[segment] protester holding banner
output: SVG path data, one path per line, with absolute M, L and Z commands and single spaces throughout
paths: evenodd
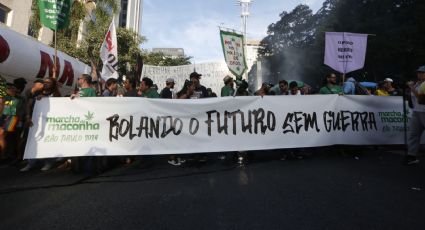
M 194 84 L 195 88 L 194 94 L 191 96 L 194 98 L 204 98 L 208 97 L 208 93 L 205 86 L 204 86 L 200 84 L 200 79 L 202 75 L 203 74 L 199 74 L 196 72 L 192 72 L 190 75 L 190 82 L 191 80 Z
M 234 96 L 235 92 L 234 87 L 234 81 L 232 77 L 228 76 L 226 76 L 223 80 L 225 85 L 222 87 L 221 92 L 221 97 L 232 96 Z
M 375 91 L 376 96 L 390 96 L 389 91 L 388 93 L 387 88 L 385 82 L 379 82 L 378 85 L 376 92 Z
M 35 99 L 40 100 L 44 97 L 60 97 L 61 95 L 58 88 L 56 79 L 50 78 L 43 80 L 36 80 L 31 90 L 31 94 L 30 99 L 27 103 L 27 113 L 26 111 L 27 125 L 32 126 L 31 118 L 35 103 Z M 43 163 L 43 168 L 42 166 L 41 171 L 46 171 L 50 170 L 53 166 L 55 160 L 51 158 L 47 158 L 43 159 L 38 160 Z M 29 159 L 26 166 L 19 171 L 25 172 L 30 170 L 34 168 L 37 162 L 37 159 Z M 43 86 L 41 90 L 40 89 L 39 83 L 43 82 Z
M 172 78 L 168 78 L 166 81 L 166 85 L 162 90 L 160 94 L 161 99 L 162 98 L 166 98 L 171 99 L 173 98 L 173 94 L 172 89 L 174 89 L 175 84 L 175 80 Z
M 425 129 L 425 89 L 425 66 L 420 66 L 417 71 L 417 83 L 409 82 L 408 85 L 411 90 L 411 96 L 413 104 L 413 111 L 412 116 L 409 123 L 408 144 L 408 154 L 405 160 L 405 164 L 410 165 L 419 163 L 417 156 L 419 150 L 421 137 Z
M 253 95 L 248 91 L 249 83 L 244 80 L 242 80 L 240 84 L 237 88 L 236 92 L 236 96 L 249 96 Z
M 289 83 L 289 88 L 288 95 L 294 95 L 299 96 L 297 95 L 302 95 L 301 91 L 298 86 L 298 83 L 295 81 L 293 81 Z
M 140 85 L 138 94 L 142 97 L 151 98 L 159 98 L 160 96 L 157 91 L 153 88 L 152 87 L 153 85 L 153 81 L 149 78 L 148 77 L 144 77 L 142 80 Z
M 113 78 L 109 78 L 106 82 L 105 85 L 105 89 L 103 93 L 102 92 L 102 96 L 107 97 L 113 97 L 117 95 L 117 91 L 118 85 L 117 79 Z
M 5 142 L 6 144 L 4 153 L 6 157 L 13 160 L 17 159 L 16 151 L 18 135 L 19 125 L 20 124 L 19 120 L 18 111 L 21 106 L 23 102 L 22 99 L 17 96 L 15 84 L 11 83 L 7 83 L 6 90 L 6 95 L 4 98 L 4 106 L 2 116 L 1 118 L 3 126 L 4 132 Z
M 319 93 L 322 94 L 343 94 L 343 91 L 341 87 L 337 85 L 336 76 L 334 73 L 331 73 L 326 75 L 326 80 L 327 82 L 325 86 L 320 89 Z
M 137 97 L 139 96 L 136 88 L 137 84 L 137 82 L 135 78 L 131 76 L 125 76 L 123 77 L 124 83 L 124 87 L 126 92 L 122 95 L 125 97 Z

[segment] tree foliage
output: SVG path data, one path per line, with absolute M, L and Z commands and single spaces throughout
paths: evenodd
M 348 32 L 370 34 L 375 36 L 369 36 L 365 67 L 361 70 L 350 74 L 360 80 L 381 80 L 388 77 L 401 81 L 414 77 L 414 70 L 420 65 L 425 64 L 425 43 L 422 38 L 422 34 L 425 28 L 425 1 L 415 0 L 326 0 L 321 8 L 314 15 L 308 6 L 300 5 L 290 12 L 281 12 L 279 21 L 270 25 L 268 29 L 268 35 L 260 43 L 259 58 L 269 66 L 271 79 L 283 78 L 288 79 L 299 79 L 312 82 L 318 82 L 322 79 L 324 74 L 332 70 L 323 64 L 325 38 L 325 32 Z
M 190 64 L 190 61 L 191 57 L 183 56 L 185 57 L 171 57 L 167 56 L 162 53 L 146 53 L 144 56 L 145 64 L 159 66 L 172 66 L 185 65 Z
M 70 24 L 68 28 L 57 31 L 57 49 L 88 64 L 93 62 L 99 71 L 102 67 L 102 62 L 100 58 L 100 49 L 106 33 L 109 28 L 113 16 L 119 12 L 119 6 L 117 0 L 96 0 L 96 9 L 90 14 L 86 9 L 83 1 L 73 1 L 70 18 Z M 130 30 L 121 27 L 117 27 L 118 59 L 118 71 L 120 75 L 127 74 L 128 71 L 134 71 L 136 67 L 136 61 L 138 56 L 142 57 L 145 63 L 157 65 L 177 65 L 188 64 L 190 58 L 186 57 L 174 59 L 166 57 L 161 54 L 152 54 L 144 52 L 140 49 L 140 45 L 147 40 L 145 37 L 141 36 Z M 38 37 L 38 32 L 41 27 L 38 6 L 34 0 L 32 8 L 33 14 L 30 24 L 30 29 L 34 37 Z M 83 25 L 84 30 L 82 39 L 77 36 Z M 52 42 L 51 46 L 55 46 Z

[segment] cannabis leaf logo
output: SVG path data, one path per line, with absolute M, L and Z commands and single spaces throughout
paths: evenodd
M 94 113 L 91 113 L 89 110 L 86 115 L 84 115 L 87 121 L 89 121 L 93 119 L 94 117 Z

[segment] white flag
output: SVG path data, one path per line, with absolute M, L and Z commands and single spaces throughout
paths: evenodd
M 367 43 L 367 34 L 360 34 L 340 32 L 326 32 L 325 57 L 325 64 L 337 71 L 343 74 L 349 73 L 349 72 L 360 69 L 364 67 L 366 53 Z
M 116 32 L 114 20 L 113 18 L 109 28 L 109 29 L 106 35 L 100 51 L 100 56 L 103 62 L 103 69 L 102 67 L 101 77 L 105 80 L 110 79 L 108 78 L 113 78 L 117 79 L 119 77 L 117 72 L 118 66 L 118 58 L 117 43 Z

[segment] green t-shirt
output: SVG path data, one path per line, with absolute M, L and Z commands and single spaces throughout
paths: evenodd
M 222 86 L 221 93 L 221 97 L 229 96 L 233 96 L 234 94 L 234 89 L 227 85 L 223 87 Z
M 95 97 L 97 96 L 95 90 L 92 88 L 81 88 L 79 91 L 79 96 L 82 97 Z
M 156 90 L 150 89 L 146 92 L 142 92 L 141 97 L 152 98 L 159 98 L 160 96 Z
M 342 88 L 340 86 L 336 85 L 332 86 L 326 86 L 321 88 L 319 92 L 321 94 L 342 94 L 343 92 Z

